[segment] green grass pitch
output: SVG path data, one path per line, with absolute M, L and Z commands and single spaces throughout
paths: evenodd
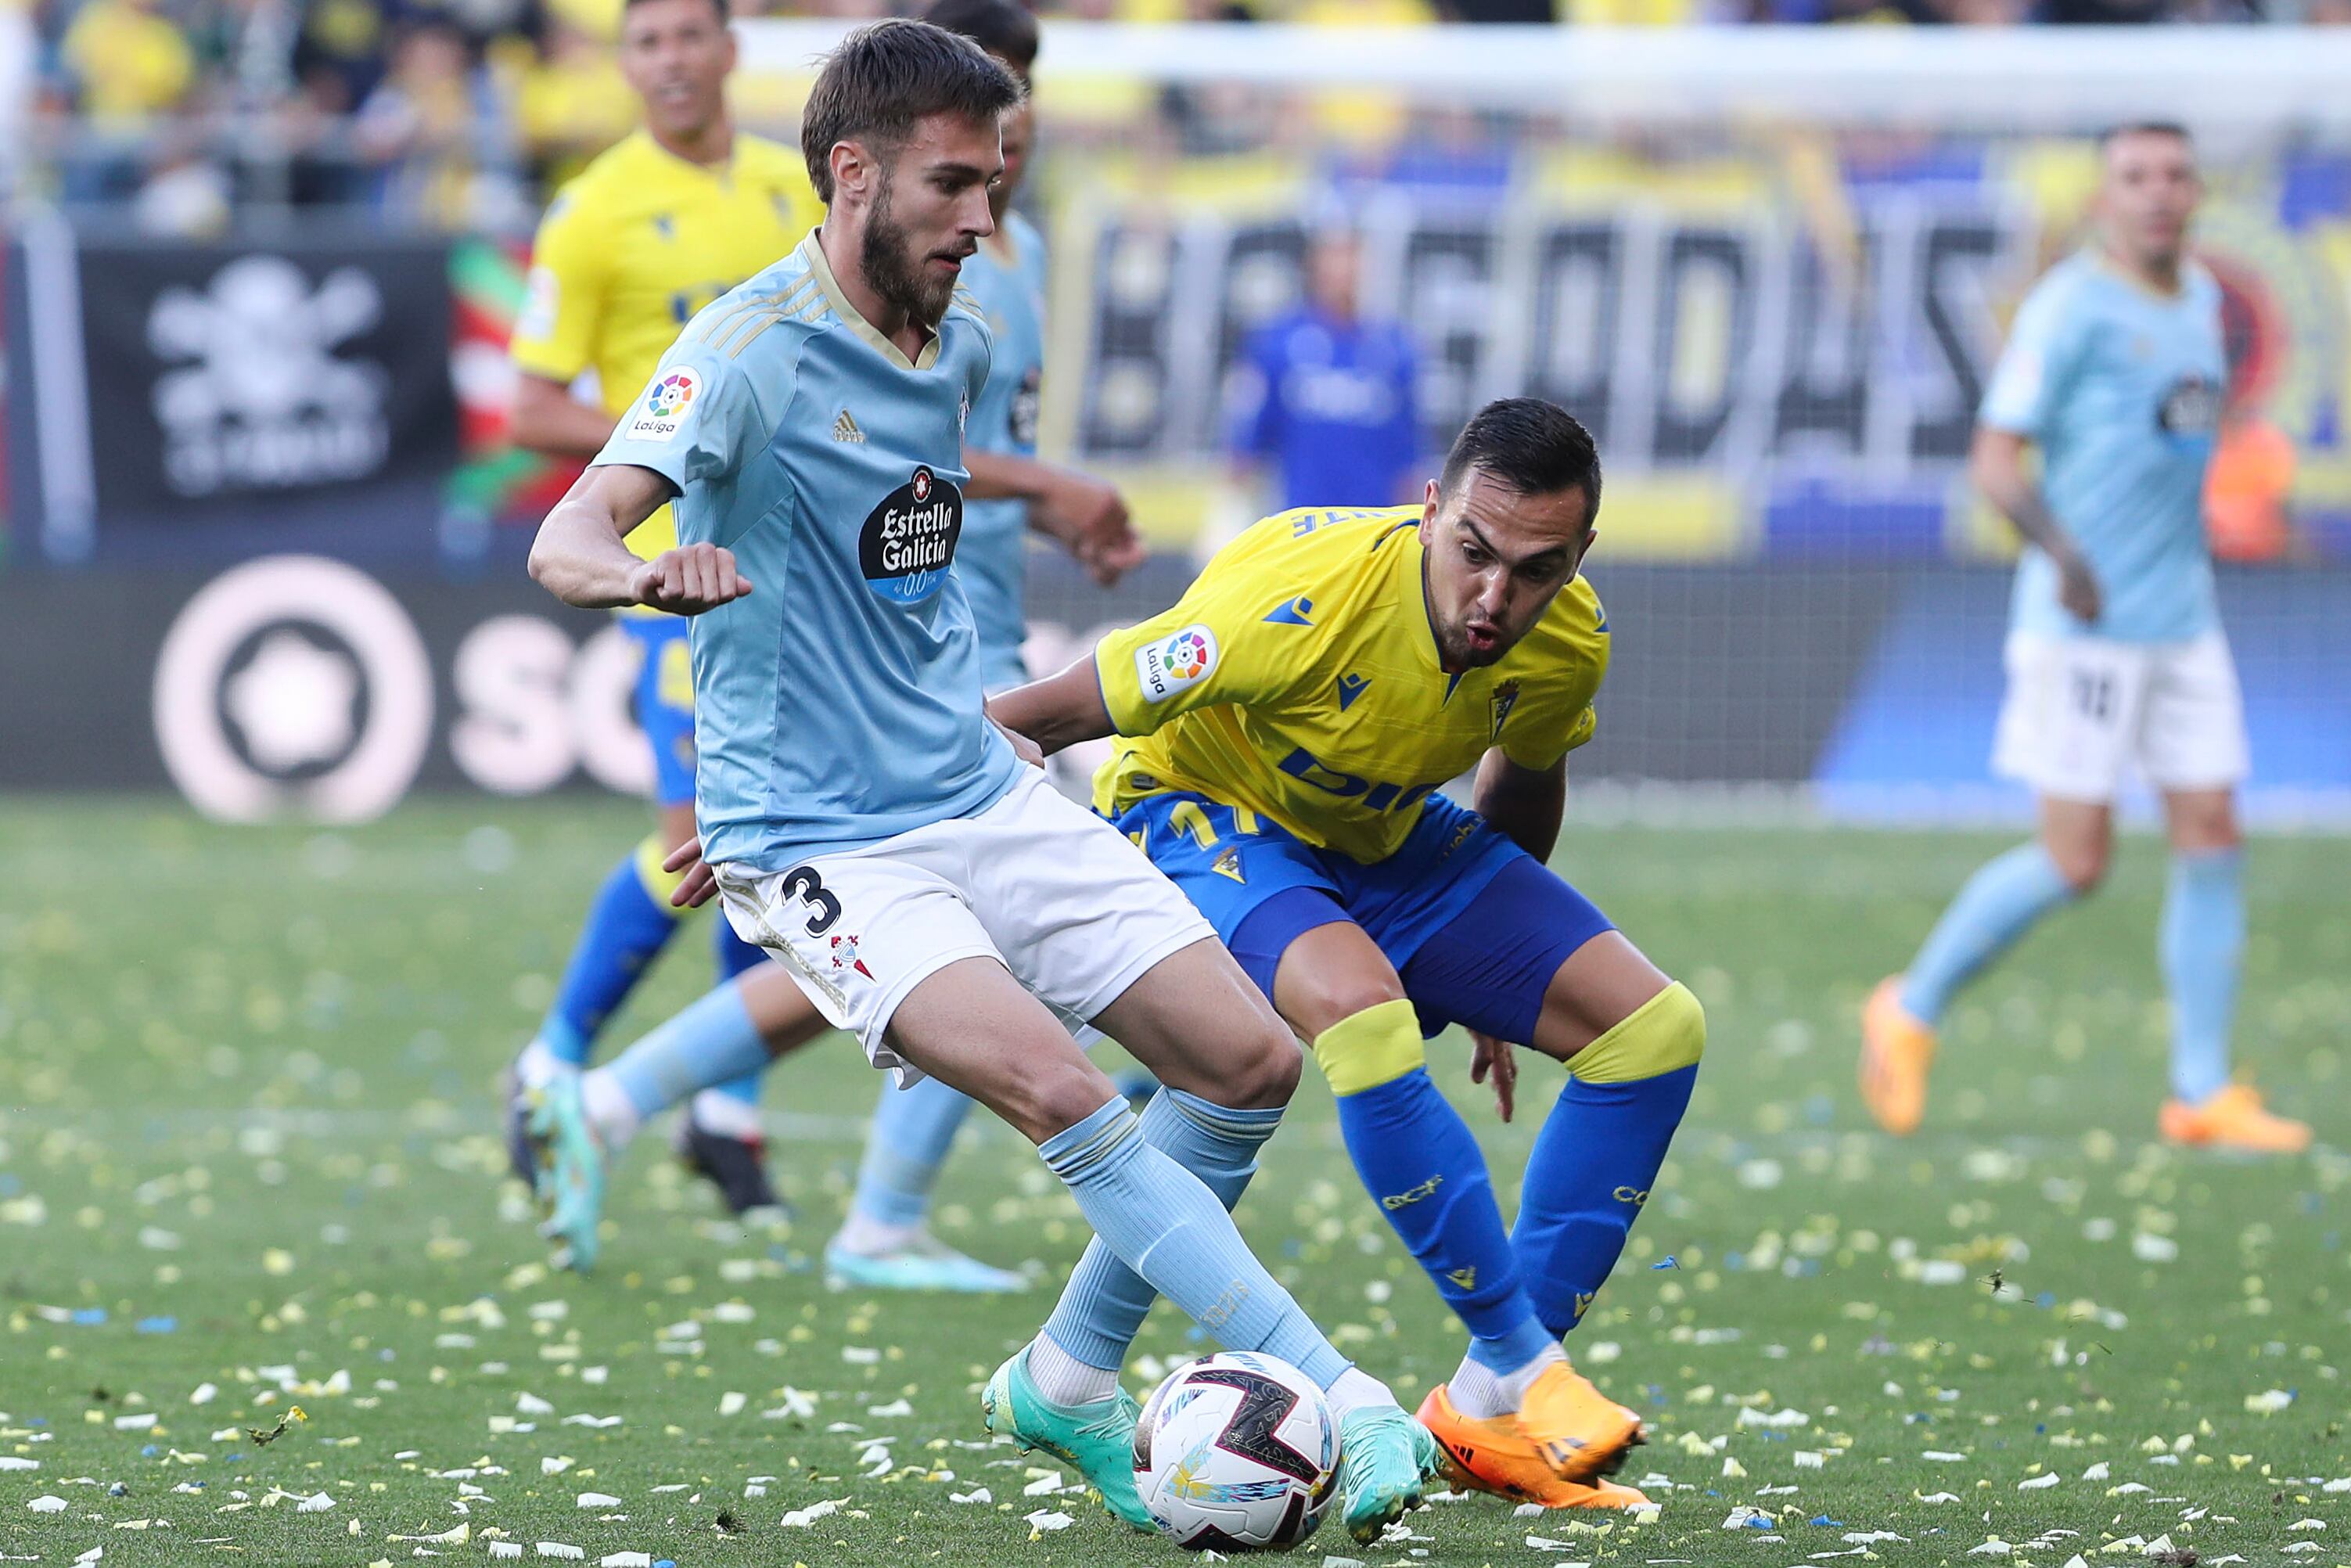
M 14 804 L 0 810 L 0 1562 L 349 1563 L 542 1560 L 540 1542 L 680 1564 L 1116 1564 L 1175 1560 L 979 1429 L 977 1383 L 1040 1321 L 1084 1236 L 1073 1207 L 1003 1128 L 977 1125 L 951 1166 L 938 1228 L 956 1244 L 1038 1273 L 1031 1294 L 986 1302 L 830 1293 L 811 1261 L 842 1203 L 876 1079 L 838 1038 L 779 1069 L 768 1093 L 782 1184 L 803 1217 L 788 1234 L 740 1234 L 647 1134 L 617 1174 L 604 1270 L 590 1281 L 555 1274 L 501 1179 L 490 1084 L 545 1004 L 590 891 L 643 818 L 623 803 L 421 806 L 360 831 L 223 831 L 142 803 Z M 1708 1006 L 1712 1042 L 1690 1117 L 1618 1272 L 1570 1344 L 1585 1368 L 1653 1424 L 1625 1478 L 1663 1477 L 1654 1524 L 1451 1500 L 1413 1516 L 1410 1539 L 1360 1548 L 1332 1530 L 1301 1552 L 1386 1564 L 1933 1563 L 2210 1562 L 2351 1563 L 2351 1167 L 2344 1054 L 2351 1028 L 2351 843 L 2258 841 L 2241 1055 L 2280 1104 L 2316 1117 L 2321 1154 L 2270 1165 L 2179 1154 L 2151 1139 L 2165 1047 L 2152 943 L 2162 855 L 2135 840 L 2101 899 L 2053 923 L 1954 1016 L 1927 1133 L 1900 1145 L 1867 1131 L 1851 1086 L 1856 1007 L 1997 837 L 1794 831 L 1603 829 L 1570 823 L 1559 863 Z M 1341 1343 L 1412 1404 L 1458 1360 L 1464 1339 L 1353 1182 L 1322 1089 L 1310 1082 L 1241 1212 L 1245 1231 Z M 1519 1123 L 1504 1128 L 1469 1085 L 1458 1035 L 1433 1060 L 1485 1137 L 1506 1199 L 1557 1074 L 1530 1060 Z M 612 1033 L 617 1045 L 687 999 L 709 974 L 700 931 L 687 933 Z M 1201 1347 L 1164 1309 L 1137 1349 L 1151 1368 Z

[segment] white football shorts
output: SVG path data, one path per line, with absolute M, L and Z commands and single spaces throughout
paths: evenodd
M 2011 632 L 2005 652 L 2008 684 L 1994 746 L 1993 770 L 2026 784 L 2039 795 L 2083 802 L 2111 803 L 2133 765 L 2147 783 L 2160 792 L 2231 788 L 2244 779 L 2250 768 L 2241 694 L 2225 635 L 2216 630 L 2182 643 L 2146 643 Z
M 861 849 L 818 856 L 776 874 L 715 866 L 723 909 L 737 933 L 779 961 L 830 1022 L 857 1036 L 873 1065 L 894 1071 L 901 1087 L 923 1076 L 886 1043 L 893 1014 L 916 984 L 948 965 L 971 956 L 996 958 L 1028 989 L 1073 1025 L 1090 1021 L 1161 959 L 1216 934 L 1186 896 L 1118 830 L 1055 790 L 1039 769 L 1024 767 L 1009 792 L 973 818 L 944 820 Z

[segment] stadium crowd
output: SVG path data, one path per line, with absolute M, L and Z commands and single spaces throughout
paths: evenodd
M 220 228 L 240 203 L 364 208 L 397 224 L 495 229 L 528 227 L 546 191 L 629 128 L 631 109 L 611 58 L 617 0 L 0 0 L 0 181 L 16 194 L 124 211 L 152 232 L 197 235 Z M 1046 14 L 1133 21 L 1212 20 L 1402 26 L 1556 20 L 1573 25 L 1745 22 L 2052 23 L 2252 20 L 2267 14 L 2311 21 L 2351 21 L 2351 0 L 1046 0 Z M 744 0 L 737 12 L 862 16 L 885 13 L 887 0 Z M 1160 118 L 1192 149 L 1216 133 L 1179 99 L 1163 103 Z M 749 123 L 788 124 L 791 104 L 743 104 Z

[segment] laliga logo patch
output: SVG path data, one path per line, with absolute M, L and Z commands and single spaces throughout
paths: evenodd
M 957 487 L 925 466 L 916 466 L 908 483 L 893 491 L 864 520 L 859 542 L 860 568 L 876 595 L 909 605 L 928 599 L 937 591 L 953 559 L 963 522 L 963 498 Z
M 1158 703 L 1198 683 L 1214 669 L 1218 652 L 1214 633 L 1203 623 L 1182 629 L 1167 638 L 1138 648 L 1134 656 L 1140 687 L 1146 701 Z
M 691 368 L 681 366 L 664 374 L 651 386 L 626 433 L 631 439 L 664 443 L 671 442 L 682 428 L 683 417 L 700 394 L 699 378 Z

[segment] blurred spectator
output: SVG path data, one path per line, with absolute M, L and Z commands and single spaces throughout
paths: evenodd
M 528 204 L 498 155 L 508 141 L 494 99 L 471 62 L 465 35 L 444 18 L 430 17 L 408 25 L 398 37 L 385 79 L 361 105 L 351 135 L 360 162 L 373 172 L 373 203 L 388 215 L 444 228 L 516 225 L 528 221 Z
M 142 129 L 151 120 L 180 107 L 194 85 L 196 58 L 179 25 L 158 13 L 154 0 L 86 0 L 68 28 L 59 52 L 79 111 L 92 127 L 105 132 Z
M 589 159 L 627 133 L 636 121 L 632 100 L 609 47 L 566 20 L 557 19 L 549 25 L 545 57 L 524 76 L 516 103 L 517 122 L 531 174 L 540 188 L 552 190 L 569 178 Z
M 381 81 L 387 63 L 390 26 L 380 0 L 313 0 L 304 7 L 294 49 L 294 70 L 303 90 L 319 112 L 344 115 L 354 110 Z
M 233 188 L 228 173 L 205 153 L 201 134 L 190 124 L 167 140 L 131 204 L 133 224 L 143 233 L 180 239 L 216 238 L 229 227 L 233 214 Z
M 1280 510 L 1311 505 L 1383 506 L 1415 498 L 1418 430 L 1415 385 L 1416 357 L 1406 328 L 1398 321 L 1364 318 L 1360 309 L 1361 246 L 1353 232 L 1332 228 L 1311 238 L 1305 260 L 1306 299 L 1298 308 L 1271 321 L 1251 337 L 1235 368 L 1228 447 L 1249 478 L 1262 481 L 1269 467 Z

